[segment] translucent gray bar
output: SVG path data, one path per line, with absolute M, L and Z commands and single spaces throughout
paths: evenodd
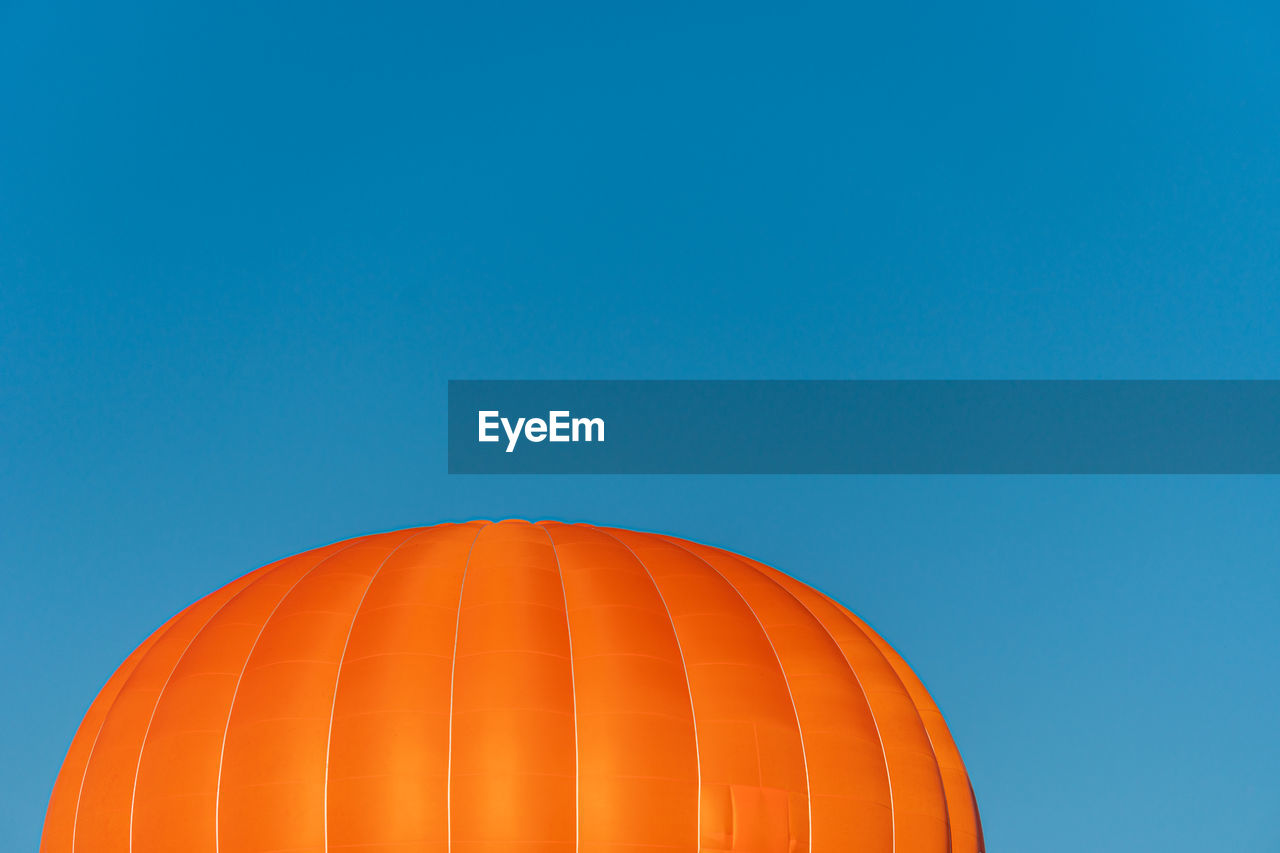
M 1280 381 L 465 381 L 449 382 L 449 473 L 473 474 L 1280 474 Z M 480 441 L 480 412 L 499 413 L 487 416 L 491 440 Z

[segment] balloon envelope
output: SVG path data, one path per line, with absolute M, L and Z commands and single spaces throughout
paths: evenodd
M 975 853 L 984 849 L 978 815 L 964 766 L 936 706 L 903 660 L 863 622 L 834 601 L 771 567 L 723 550 L 656 534 L 553 522 L 477 521 L 363 536 L 300 554 L 254 571 L 181 611 L 130 655 L 96 698 L 74 739 L 51 796 L 41 849 L 45 853 L 308 851 L 530 851 L 759 851 L 763 853 Z

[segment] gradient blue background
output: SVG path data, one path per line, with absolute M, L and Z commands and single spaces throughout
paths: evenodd
M 35 850 L 49 789 L 81 714 L 116 664 L 171 612 L 247 570 L 293 552 L 370 531 L 476 516 L 578 519 L 668 532 L 736 549 L 776 565 L 845 600 L 900 648 L 935 694 L 968 761 L 993 851 L 1280 850 L 1280 579 L 1280 485 L 1275 478 L 464 478 L 445 475 L 445 381 L 449 378 L 1280 378 L 1280 18 L 1253 3 L 880 4 L 876 7 L 649 4 L 578 6 L 195 3 L 11 1 L 0 4 L 0 648 L 0 847 Z

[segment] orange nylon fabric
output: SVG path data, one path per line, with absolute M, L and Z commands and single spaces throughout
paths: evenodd
M 189 606 L 132 653 L 90 706 L 50 796 L 41 853 L 284 853 L 288 851 L 403 853 L 742 851 L 746 853 L 983 853 L 980 821 L 960 755 L 935 704 L 906 663 L 861 620 L 817 591 L 769 567 L 723 550 L 660 535 L 554 522 L 480 521 L 377 534 L 330 545 L 265 566 Z

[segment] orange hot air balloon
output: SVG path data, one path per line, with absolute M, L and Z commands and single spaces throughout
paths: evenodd
M 163 853 L 502 851 L 759 851 L 763 853 L 973 853 L 984 850 L 978 814 L 964 766 L 938 710 L 904 661 L 862 621 L 826 596 L 769 567 L 726 551 L 661 535 L 553 522 L 474 522 L 371 535 L 326 546 L 263 567 L 184 609 L 131 654 L 96 698 L 76 735 L 51 795 L 41 848 L 44 853 Z

